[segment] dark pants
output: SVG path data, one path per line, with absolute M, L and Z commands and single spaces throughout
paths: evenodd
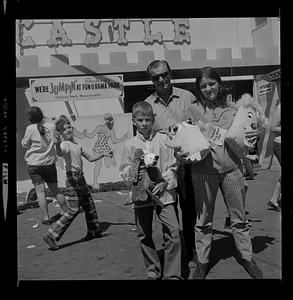
M 152 236 L 153 232 L 153 226 L 154 206 L 135 208 L 135 219 L 137 230 L 137 234 L 140 241 L 140 245 L 146 269 L 147 277 L 160 278 L 163 274 L 163 279 L 181 279 L 181 244 L 179 230 L 179 226 L 173 202 L 170 204 L 166 205 L 162 208 L 156 207 L 155 211 L 157 216 L 161 222 L 164 242 L 164 264 L 163 262 L 164 269 L 162 270 L 161 262 L 160 262 Z
M 195 246 L 195 241 L 194 228 L 196 221 L 196 213 L 193 186 L 191 176 L 191 164 L 181 164 L 178 169 L 178 186 L 176 190 L 179 196 L 179 203 L 182 214 L 182 224 L 183 234 L 184 244 L 188 261 L 192 260 L 194 254 Z

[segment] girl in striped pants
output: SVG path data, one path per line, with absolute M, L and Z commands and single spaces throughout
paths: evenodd
M 246 218 L 244 205 L 245 193 L 244 177 L 243 177 L 241 161 L 232 151 L 226 143 L 222 139 L 217 140 L 213 139 L 211 151 L 203 160 L 192 164 L 191 168 L 194 191 L 195 203 L 197 214 L 195 227 L 195 246 L 198 262 L 192 277 L 194 279 L 205 279 L 209 268 L 210 253 L 212 242 L 212 228 L 216 196 L 219 188 L 221 189 L 231 223 L 233 237 L 239 254 L 239 261 L 252 278 L 262 278 L 262 273 L 256 264 L 252 257 L 252 246 L 250 234 L 250 224 Z M 228 129 L 232 122 L 236 111 L 234 103 L 227 104 L 226 99 L 226 91 L 219 75 L 212 67 L 206 67 L 201 69 L 196 78 L 196 86 L 199 96 L 196 103 L 192 104 L 192 109 L 197 111 L 198 118 L 208 122 L 215 126 L 215 132 L 224 129 Z M 176 154 L 177 158 L 182 159 L 186 154 L 180 152 Z M 256 139 L 257 135 L 256 130 L 253 134 L 252 139 Z

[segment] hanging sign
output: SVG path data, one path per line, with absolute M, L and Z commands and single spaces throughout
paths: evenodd
M 278 69 L 270 73 L 269 74 L 269 75 L 271 79 L 272 80 L 276 80 L 280 79 L 281 75 L 281 73 L 280 69 Z
M 257 82 L 258 91 L 258 95 L 260 96 L 264 94 L 266 94 L 272 91 L 272 83 L 265 80 L 262 80 Z
M 29 81 L 31 93 L 33 101 L 56 101 L 92 99 L 113 98 L 119 98 L 124 96 L 123 79 L 123 74 L 119 75 L 110 75 L 88 76 L 69 77 L 49 78 L 44 78 L 30 79 Z

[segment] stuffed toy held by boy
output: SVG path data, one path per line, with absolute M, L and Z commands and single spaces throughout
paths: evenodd
M 130 170 L 130 181 L 132 181 L 132 202 L 136 204 L 142 204 L 147 201 L 153 201 L 157 205 L 164 207 L 158 196 L 153 194 L 152 191 L 157 183 L 164 181 L 160 170 L 156 167 L 159 157 L 159 156 L 139 148 L 134 152 L 134 159 L 133 164 Z M 147 169 L 143 172 L 141 172 L 141 167 Z

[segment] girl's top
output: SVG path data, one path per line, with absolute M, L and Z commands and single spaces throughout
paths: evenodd
M 201 161 L 192 164 L 192 170 L 198 173 L 208 174 L 227 173 L 232 171 L 239 167 L 242 168 L 241 160 L 237 156 L 231 149 L 224 139 L 215 143 L 215 136 L 210 139 L 211 147 L 211 153 L 206 156 L 206 158 Z M 206 109 L 199 103 L 192 104 L 192 110 L 197 113 L 193 113 L 193 118 L 196 122 L 200 120 L 204 122 L 208 122 L 214 125 L 214 132 L 222 132 L 224 137 L 225 132 L 230 126 L 233 120 L 234 116 L 236 112 L 236 107 L 234 103 L 232 103 L 225 107 L 206 107 Z
M 62 152 L 62 157 L 64 158 L 66 171 L 73 171 L 82 172 L 83 170 L 83 165 L 82 156 L 86 157 L 87 153 L 79 143 L 74 141 L 64 141 L 60 143 L 60 147 Z
M 160 199 L 160 200 L 164 205 L 176 202 L 176 196 L 175 187 L 177 187 L 177 180 L 176 173 L 177 167 L 173 149 L 170 148 L 165 145 L 165 141 L 169 139 L 167 135 L 163 133 L 159 132 L 153 132 L 149 140 L 144 139 L 143 135 L 137 131 L 137 135 L 126 141 L 124 151 L 122 155 L 120 168 L 119 166 L 120 174 L 124 180 L 128 181 L 130 177 L 129 171 L 130 167 L 133 163 L 135 150 L 139 148 L 147 151 L 159 156 L 157 166 L 161 172 L 163 177 L 168 183 L 166 192 L 164 194 Z M 150 200 L 150 202 L 146 201 L 143 205 L 139 205 L 134 204 L 134 208 L 139 207 L 151 206 L 154 205 Z
M 53 164 L 57 161 L 57 157 L 56 152 L 54 148 L 54 144 L 55 126 L 51 123 L 44 122 L 42 125 L 44 128 L 45 132 L 44 136 L 40 134 L 37 127 L 37 124 L 32 124 L 27 127 L 23 138 L 21 142 L 22 147 L 27 150 L 24 157 L 25 160 L 28 165 L 38 166 L 41 165 L 49 165 Z

